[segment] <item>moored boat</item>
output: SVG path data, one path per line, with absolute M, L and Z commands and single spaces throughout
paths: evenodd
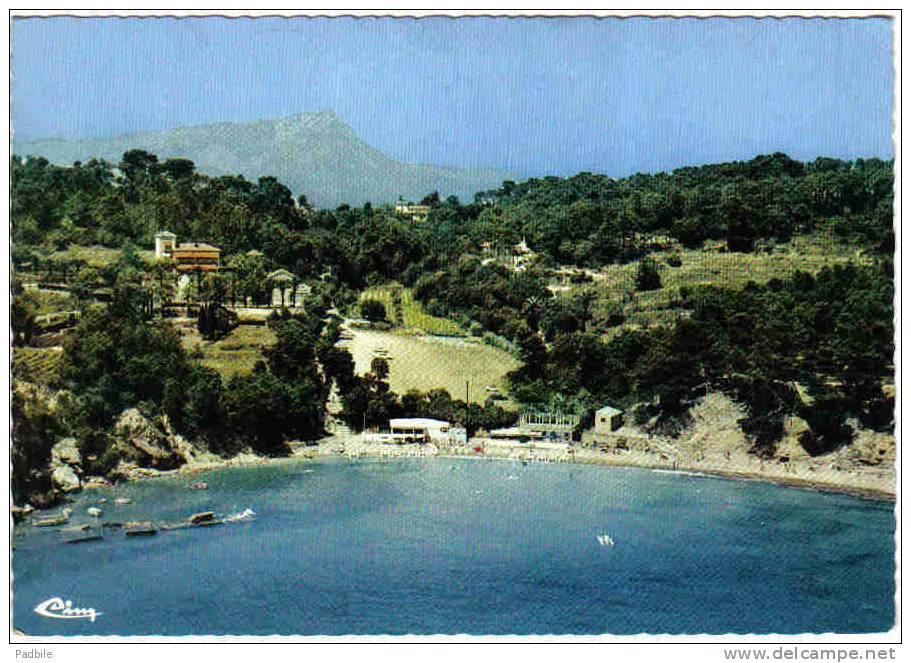
M 128 522 L 123 524 L 123 528 L 125 532 L 126 536 L 149 536 L 157 533 L 157 527 L 152 522 L 145 521 L 141 522 Z
M 214 512 L 210 511 L 203 512 L 195 513 L 188 517 L 188 522 L 195 525 L 199 525 L 213 520 L 214 516 Z
M 41 518 L 35 518 L 33 521 L 33 525 L 37 527 L 49 527 L 63 525 L 67 523 L 72 512 L 71 509 L 66 508 L 60 513 L 52 516 L 48 516 Z
M 76 526 L 60 530 L 65 543 L 79 543 L 88 541 L 99 540 L 103 538 L 103 532 L 101 527 L 96 526 L 89 524 Z

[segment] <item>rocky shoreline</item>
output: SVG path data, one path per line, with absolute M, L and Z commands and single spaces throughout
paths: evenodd
M 847 484 L 844 477 L 831 477 L 827 480 L 815 480 L 774 472 L 752 472 L 702 465 L 672 466 L 658 456 L 614 455 L 587 449 L 579 449 L 570 454 L 538 453 L 530 449 L 519 455 L 495 448 L 476 453 L 473 447 L 450 448 L 443 450 L 431 445 L 372 445 L 349 439 L 328 438 L 317 445 L 298 447 L 291 455 L 283 457 L 267 457 L 247 453 L 228 458 L 206 458 L 193 461 L 173 470 L 159 470 L 137 467 L 123 474 L 122 481 L 137 481 L 177 475 L 191 476 L 203 472 L 232 467 L 255 466 L 283 463 L 326 457 L 395 459 L 431 457 L 526 462 L 561 463 L 610 467 L 634 467 L 675 473 L 717 477 L 735 480 L 762 481 L 789 487 L 831 493 L 846 494 L 873 500 L 896 501 L 896 492 L 874 487 Z M 90 477 L 79 488 L 111 488 L 115 483 L 100 477 Z M 37 510 L 28 505 L 13 508 L 14 519 L 20 520 Z
M 879 500 L 896 500 L 895 436 L 858 431 L 855 444 L 823 456 L 809 457 L 796 441 L 800 423 L 790 422 L 775 458 L 762 459 L 749 452 L 749 444 L 736 422 L 738 415 L 729 401 L 715 397 L 705 399 L 694 408 L 694 425 L 680 438 L 665 438 L 633 429 L 617 431 L 612 446 L 584 437 L 582 446 L 538 448 L 534 445 L 506 444 L 477 436 L 464 445 L 405 444 L 401 445 L 366 441 L 359 434 L 325 437 L 317 443 L 291 443 L 289 456 L 272 458 L 258 455 L 247 449 L 227 459 L 202 449 L 172 432 L 166 420 L 152 422 L 135 409 L 125 410 L 113 430 L 115 460 L 105 474 L 93 474 L 88 468 L 97 467 L 96 458 L 82 458 L 76 439 L 66 437 L 53 446 L 48 470 L 54 493 L 12 508 L 13 518 L 19 521 L 37 508 L 49 508 L 69 500 L 69 495 L 83 488 L 109 488 L 121 482 L 178 474 L 187 475 L 226 467 L 258 465 L 320 457 L 374 458 L 425 457 L 435 456 L 636 467 L 669 472 L 694 473 L 741 480 L 760 480 L 797 488 L 848 494 Z

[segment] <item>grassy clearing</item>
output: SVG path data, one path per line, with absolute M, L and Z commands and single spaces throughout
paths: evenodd
M 519 362 L 507 352 L 490 346 L 475 338 L 447 338 L 367 330 L 351 330 L 352 340 L 340 343 L 351 352 L 358 374 L 369 372 L 371 360 L 380 355 L 377 350 L 384 349 L 390 367 L 389 384 L 393 392 L 403 394 L 410 389 L 425 391 L 436 388 L 446 389 L 454 398 L 465 399 L 467 382 L 470 402 L 483 403 L 493 392 L 486 387 L 495 387 L 505 396 L 507 387 L 505 377 L 508 372 L 518 367 Z M 500 403 L 508 407 L 507 402 Z
M 224 338 L 213 342 L 203 340 L 194 327 L 182 329 L 182 338 L 184 346 L 191 354 L 201 353 L 201 363 L 217 371 L 225 381 L 236 375 L 250 373 L 258 360 L 262 359 L 262 349 L 275 343 L 275 334 L 266 325 L 240 325 Z
M 774 278 L 785 280 L 790 278 L 798 271 L 816 273 L 825 267 L 848 263 L 865 264 L 872 260 L 862 252 L 841 246 L 824 236 L 800 236 L 767 252 L 745 254 L 723 252 L 710 247 L 699 250 L 669 249 L 651 253 L 650 257 L 658 264 L 662 287 L 658 290 L 637 292 L 635 282 L 639 261 L 624 265 L 611 265 L 601 270 L 596 276 L 594 283 L 579 285 L 560 283 L 558 297 L 588 289 L 595 293 L 594 310 L 597 318 L 603 322 L 612 313 L 622 312 L 625 317 L 624 323 L 607 331 L 609 338 L 622 329 L 635 329 L 670 324 L 684 312 L 674 305 L 679 298 L 681 288 L 705 285 L 733 288 L 740 288 L 750 281 L 762 284 Z M 671 266 L 668 261 L 679 257 L 681 264 L 677 267 Z
M 44 385 L 54 384 L 59 378 L 63 352 L 58 348 L 42 348 L 22 347 L 12 349 L 12 371 L 14 376 L 29 382 Z
M 423 308 L 420 302 L 416 301 L 413 297 L 412 291 L 397 284 L 385 284 L 387 285 L 370 287 L 361 294 L 360 301 L 371 299 L 383 302 L 386 309 L 386 318 L 395 325 L 397 331 L 413 334 L 426 334 L 440 336 L 465 336 L 466 332 L 455 323 L 450 320 L 430 315 Z M 401 296 L 401 310 L 397 312 L 395 302 L 395 294 L 397 290 Z
M 56 259 L 83 260 L 91 267 L 100 268 L 116 262 L 122 253 L 121 249 L 99 246 L 84 246 L 70 245 L 64 250 L 53 253 L 50 257 Z M 137 249 L 135 252 L 137 256 L 146 262 L 153 263 L 155 259 L 154 251 Z

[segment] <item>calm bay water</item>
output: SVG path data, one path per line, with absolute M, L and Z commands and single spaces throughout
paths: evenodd
M 894 622 L 894 521 L 893 504 L 748 482 L 658 473 L 640 469 L 541 465 L 478 460 L 418 459 L 387 461 L 335 459 L 221 470 L 188 478 L 169 477 L 79 495 L 71 523 L 89 522 L 84 509 L 106 496 L 103 520 L 178 520 L 203 509 L 225 514 L 253 508 L 255 520 L 209 528 L 163 531 L 152 537 L 125 538 L 119 530 L 108 530 L 104 540 L 64 545 L 54 531 L 17 526 L 14 556 L 14 626 L 31 635 L 346 634 L 554 634 L 875 632 L 888 630 Z M 55 595 L 104 613 L 94 621 L 53 619 L 35 614 L 36 605 Z M 189 490 L 190 482 L 207 480 L 209 491 Z M 609 533 L 616 545 L 601 547 L 596 536 Z M 131 496 L 131 505 L 113 505 L 114 496 Z

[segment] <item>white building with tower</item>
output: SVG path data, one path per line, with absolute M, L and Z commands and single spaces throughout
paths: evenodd
M 156 259 L 171 259 L 174 250 L 177 244 L 177 235 L 169 231 L 158 231 L 155 236 L 155 255 Z

